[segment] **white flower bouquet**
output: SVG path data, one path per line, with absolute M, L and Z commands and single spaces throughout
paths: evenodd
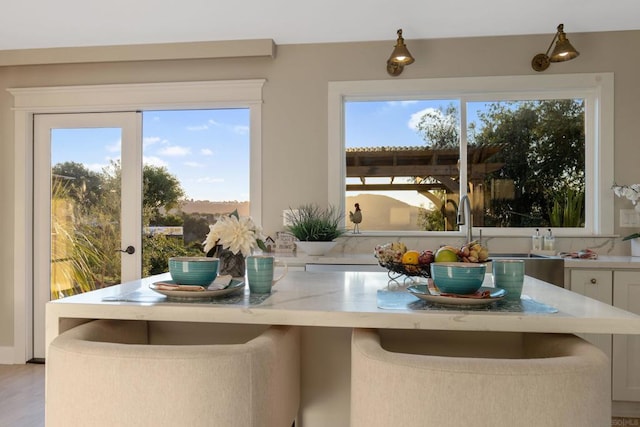
M 204 247 L 204 252 L 207 253 L 219 246 L 224 250 L 228 250 L 234 254 L 241 254 L 245 257 L 249 256 L 256 247 L 266 251 L 261 227 L 255 224 L 251 217 L 239 217 L 237 210 L 227 216 L 220 217 L 214 224 L 209 226 L 210 230 L 203 243 Z

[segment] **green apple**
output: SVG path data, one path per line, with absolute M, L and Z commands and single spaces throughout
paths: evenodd
M 457 262 L 458 260 L 458 256 L 456 252 L 451 249 L 446 247 L 442 247 L 436 251 L 435 258 L 435 262 Z

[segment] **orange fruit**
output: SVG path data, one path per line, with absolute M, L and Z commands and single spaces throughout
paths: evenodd
M 410 251 L 405 252 L 402 257 L 402 263 L 405 264 L 417 265 L 419 262 L 419 257 L 420 255 L 418 251 L 412 250 L 408 250 Z

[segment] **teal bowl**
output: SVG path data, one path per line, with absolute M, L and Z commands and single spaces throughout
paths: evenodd
M 186 285 L 195 285 L 208 286 L 217 276 L 219 262 L 219 258 L 203 257 L 171 257 L 169 260 L 169 271 L 172 278 L 176 283 Z
M 440 292 L 458 294 L 471 294 L 477 291 L 481 287 L 485 277 L 486 265 L 482 264 L 458 262 L 436 262 L 431 264 L 431 276 L 434 283 Z

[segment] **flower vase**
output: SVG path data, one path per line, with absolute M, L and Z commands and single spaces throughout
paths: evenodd
M 635 238 L 631 239 L 631 256 L 634 257 L 640 257 L 640 238 Z
M 241 252 L 237 254 L 232 253 L 229 249 L 223 249 L 218 251 L 219 265 L 219 275 L 230 275 L 233 277 L 244 277 L 245 273 L 245 258 Z

